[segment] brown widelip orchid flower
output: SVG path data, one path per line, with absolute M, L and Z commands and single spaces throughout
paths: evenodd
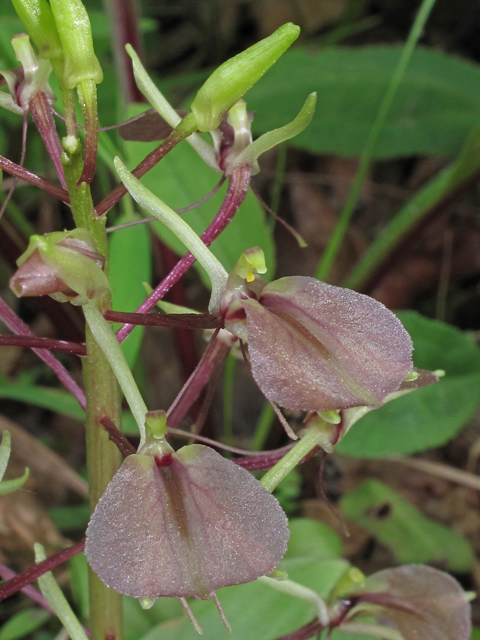
M 264 394 L 270 401 L 291 409 L 320 412 L 362 406 L 374 408 L 382 405 L 388 396 L 397 390 L 413 368 L 412 357 L 412 341 L 398 318 L 382 304 L 369 297 L 350 290 L 333 286 L 309 277 L 285 277 L 264 286 L 259 294 L 246 281 L 242 291 L 238 285 L 229 291 L 228 304 L 223 307 L 226 328 L 243 340 L 247 341 L 253 377 Z
M 362 623 L 362 619 L 374 617 L 377 622 L 397 631 L 403 640 L 469 640 L 471 633 L 471 609 L 466 595 L 458 582 L 446 573 L 430 567 L 419 565 L 407 565 L 380 571 L 368 577 L 363 587 L 349 594 L 344 604 L 350 609 L 340 624 L 342 631 L 366 634 L 374 629 L 374 625 Z
M 188 445 L 175 452 L 162 437 L 150 435 L 138 454 L 128 456 L 100 499 L 88 526 L 85 551 L 88 562 L 103 582 L 122 594 L 141 599 L 154 599 L 161 596 L 211 598 L 217 588 L 249 582 L 272 571 L 284 555 L 289 535 L 287 519 L 277 500 L 247 471 L 203 445 Z

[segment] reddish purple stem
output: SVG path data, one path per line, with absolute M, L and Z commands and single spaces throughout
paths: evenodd
M 86 401 L 84 392 L 73 379 L 66 369 L 48 350 L 32 347 L 33 352 L 54 372 L 65 387 L 72 393 L 79 403 L 82 408 L 86 409 Z M 37 338 L 30 329 L 13 311 L 4 301 L 0 296 L 0 318 L 9 329 L 14 333 L 18 335 Z
M 61 158 L 62 152 L 62 147 L 56 129 L 55 122 L 53 117 L 51 105 L 46 96 L 42 91 L 38 91 L 34 96 L 29 105 L 33 120 L 43 140 L 47 150 L 54 165 L 63 189 L 67 189 Z
M 220 362 L 225 358 L 231 348 L 217 339 L 218 328 L 203 354 L 197 366 L 188 379 L 180 392 L 167 412 L 167 423 L 169 427 L 175 428 L 183 418 L 200 395 L 201 392 L 209 381 L 214 371 Z
M 69 203 L 69 196 L 67 191 L 45 178 L 43 178 L 0 155 L 0 169 L 1 169 L 11 175 L 19 178 L 30 184 L 36 186 L 64 202 Z
M 112 322 L 121 322 L 135 325 L 150 326 L 158 326 L 174 328 L 197 329 L 215 329 L 223 326 L 223 321 L 220 317 L 209 314 L 146 314 L 122 312 L 110 311 L 106 311 L 104 314 L 105 319 Z
M 37 603 L 45 609 L 54 615 L 56 615 L 54 611 L 45 599 L 41 592 L 34 587 L 29 584 L 21 589 L 24 594 Z M 18 574 L 4 565 L 0 563 L 0 577 L 5 580 L 9 580 L 16 577 Z M 82 627 L 88 638 L 92 637 L 91 636 L 89 629 L 82 625 Z
M 324 629 L 324 628 L 318 620 L 319 619 L 314 619 L 314 620 L 297 630 L 291 633 L 279 637 L 275 640 L 307 640 L 314 637 L 319 635 Z
M 17 335 L 13 336 L 0 334 L 0 346 L 15 346 L 53 350 L 57 350 L 81 356 L 86 356 L 86 346 L 78 343 L 33 336 Z
M 219 211 L 212 222 L 200 237 L 208 247 L 230 222 L 247 194 L 250 182 L 250 168 L 244 166 L 236 170 L 230 178 L 226 196 Z M 148 313 L 158 301 L 162 299 L 170 289 L 190 267 L 194 264 L 195 260 L 191 253 L 187 253 L 176 265 L 172 270 L 153 291 L 137 310 L 137 313 Z M 123 342 L 134 328 L 133 324 L 125 324 L 118 330 L 116 335 L 119 343 Z
M 33 582 L 39 577 L 79 553 L 83 552 L 85 545 L 85 540 L 81 540 L 73 545 L 49 557 L 45 560 L 19 574 L 0 585 L 0 601 L 16 593 Z

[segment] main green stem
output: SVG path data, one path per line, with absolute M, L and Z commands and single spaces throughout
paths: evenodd
M 107 433 L 99 423 L 100 418 L 107 416 L 120 428 L 120 395 L 115 375 L 87 326 L 86 331 L 87 356 L 84 360 L 84 379 L 87 404 L 86 417 L 86 443 L 90 506 L 93 511 L 110 480 L 121 464 L 121 456 L 116 446 L 110 441 Z M 73 216 L 77 227 L 84 227 L 91 232 L 96 243 L 98 252 L 105 256 L 105 270 L 108 276 L 108 248 L 104 217 L 93 216 L 93 205 L 89 186 L 84 183 L 76 185 L 82 171 L 82 160 L 80 151 L 70 156 L 69 162 L 64 168 Z M 90 632 L 92 640 L 123 640 L 123 631 L 122 596 L 104 585 L 89 567 Z M 96 301 L 97 307 L 102 313 L 111 309 L 111 296 L 106 294 Z

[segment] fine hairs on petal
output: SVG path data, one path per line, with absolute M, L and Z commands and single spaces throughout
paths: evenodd
M 243 300 L 238 302 L 245 310 L 252 373 L 259 387 L 268 399 L 286 408 L 313 411 L 334 410 L 362 405 L 376 407 L 382 405 L 387 395 L 397 390 L 413 366 L 411 357 L 413 347 L 410 337 L 394 314 L 382 304 L 367 296 L 345 289 L 332 286 L 309 277 L 286 277 L 266 285 L 258 300 Z M 228 314 L 225 319 L 228 329 Z
M 98 504 L 87 529 L 86 554 L 88 562 L 104 583 L 123 594 L 137 598 L 184 597 L 210 598 L 219 587 L 249 582 L 272 571 L 284 555 L 289 534 L 287 519 L 277 500 L 248 472 L 204 445 L 189 445 L 173 454 L 169 466 L 157 466 L 155 457 L 146 455 L 130 455 L 114 477 Z

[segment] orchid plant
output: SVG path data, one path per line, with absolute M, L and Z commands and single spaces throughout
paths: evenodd
M 0 105 L 25 118 L 30 111 L 56 170 L 60 186 L 1 157 L 0 166 L 16 178 L 35 184 L 70 206 L 74 228 L 31 238 L 9 283 L 15 296 L 44 296 L 82 307 L 86 325 L 86 345 L 37 339 L 5 303 L 0 305 L 1 320 L 45 361 L 86 411 L 87 463 L 92 516 L 86 532 L 85 553 L 89 564 L 90 612 L 89 632 L 94 640 L 122 638 L 122 595 L 137 598 L 146 609 L 159 597 L 179 597 L 196 628 L 201 632 L 186 598 L 213 598 L 227 627 L 216 589 L 261 579 L 267 586 L 313 602 L 316 614 L 310 626 L 312 634 L 335 629 L 394 640 L 422 638 L 469 640 L 470 635 L 469 606 L 463 590 L 453 579 L 437 570 L 416 566 L 387 570 L 368 578 L 352 568 L 342 577 L 326 601 L 286 576 L 279 566 L 289 538 L 287 518 L 272 491 L 302 460 L 322 449 L 328 453 L 361 415 L 404 393 L 438 381 L 437 374 L 414 368 L 411 339 L 395 315 L 375 299 L 307 277 L 287 277 L 267 283 L 261 277 L 267 269 L 262 249 L 254 246 L 242 254 L 230 274 L 208 247 L 230 222 L 244 199 L 262 154 L 306 128 L 314 114 L 316 95 L 312 92 L 294 121 L 253 141 L 245 94 L 298 37 L 299 28 L 290 23 L 220 66 L 199 89 L 186 116 L 180 117 L 152 82 L 132 47 L 127 47 L 138 87 L 166 126 L 165 139 L 131 173 L 118 156 L 113 160 L 120 182 L 111 193 L 95 206 L 89 189 L 96 170 L 98 128 L 96 86 L 102 79 L 102 70 L 94 52 L 88 14 L 79 0 L 12 0 L 28 34 L 14 37 L 12 44 L 23 71 L 2 71 L 10 93 L 0 92 Z M 167 441 L 168 430 L 179 425 L 229 350 L 239 347 L 257 385 L 283 424 L 291 443 L 283 450 L 258 457 L 255 468 L 270 469 L 259 481 L 250 472 L 244 458 L 230 460 L 204 444 L 189 444 L 175 451 Z M 132 316 L 112 311 L 106 226 L 108 213 L 128 192 L 140 209 L 161 222 L 184 244 L 187 252 Z M 170 408 L 147 408 L 120 346 L 137 322 L 214 330 L 200 362 Z M 229 183 L 225 200 L 209 225 L 199 237 L 179 215 L 141 183 L 140 178 L 179 143 L 190 144 L 211 169 Z M 4 598 L 39 576 L 40 590 L 75 640 L 86 636 L 47 570 L 84 548 L 82 544 L 47 559 L 37 547 L 38 566 L 25 577 L 12 578 L 0 587 Z M 196 260 L 205 270 L 212 285 L 208 313 L 175 309 L 173 314 L 149 313 Z M 67 350 L 83 357 L 84 390 L 77 385 L 50 350 Z M 136 451 L 121 433 L 120 389 L 138 426 L 140 444 Z M 67 131 L 59 138 L 52 107 L 56 99 L 47 81 L 53 70 L 60 87 Z M 281 409 L 303 411 L 304 424 L 300 432 L 290 425 Z M 85 144 L 78 139 L 74 89 L 85 120 Z M 1 471 L 7 466 L 9 440 L 4 438 L 0 452 Z M 0 485 L 15 491 L 27 476 Z M 114 335 L 111 322 L 121 319 L 124 324 Z M 211 134 L 211 145 L 199 133 Z M 310 637 L 303 628 L 296 637 Z

